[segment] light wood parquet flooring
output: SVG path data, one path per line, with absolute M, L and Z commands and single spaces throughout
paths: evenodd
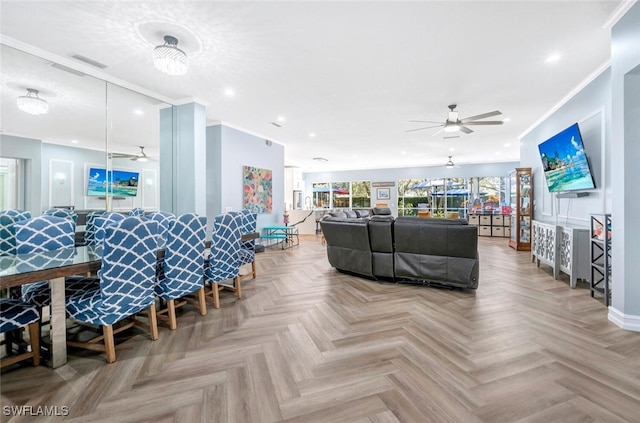
M 56 370 L 26 364 L 4 370 L 0 381 L 2 405 L 68 406 L 70 422 L 359 422 L 463 422 L 545 422 L 640 422 L 640 334 L 623 331 L 607 321 L 607 311 L 601 302 L 591 298 L 586 283 L 570 290 L 567 279 L 555 281 L 549 268 L 536 268 L 527 252 L 514 252 L 504 239 L 484 238 L 480 240 L 481 271 L 478 291 L 464 291 L 377 282 L 339 273 L 330 267 L 319 238 L 310 236 L 301 238 L 300 246 L 282 251 L 276 247 L 257 255 L 258 279 L 243 281 L 243 299 L 238 302 L 232 292 L 221 293 L 223 305 L 218 311 L 210 307 L 205 318 L 189 307 L 178 315 L 178 329 L 174 332 L 161 327 L 159 340 L 152 343 L 144 332 L 136 330 L 116 345 L 118 361 L 108 366 L 100 353 L 71 350 L 68 364 Z M 33 417 L 1 417 L 3 422 L 36 421 Z M 61 417 L 38 417 L 37 421 L 59 421 Z

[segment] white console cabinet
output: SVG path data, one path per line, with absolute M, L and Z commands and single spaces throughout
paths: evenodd
M 554 278 L 559 278 L 559 271 L 569 275 L 571 288 L 575 288 L 578 279 L 588 280 L 590 271 L 589 228 L 563 224 L 558 224 L 533 220 L 532 225 L 532 245 L 531 252 L 532 260 L 539 266 L 541 262 L 552 267 Z

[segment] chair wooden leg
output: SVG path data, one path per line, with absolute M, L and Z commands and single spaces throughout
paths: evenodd
M 167 307 L 168 311 L 169 323 L 170 330 L 176 330 L 177 326 L 176 315 L 175 305 L 175 301 L 176 300 L 172 299 L 167 301 Z
M 219 309 L 220 307 L 219 288 L 219 287 L 218 283 L 215 282 L 211 284 L 213 288 L 212 293 L 214 301 L 214 308 Z
M 5 349 L 6 355 L 10 355 L 13 351 L 13 344 L 14 332 L 16 331 L 11 330 L 4 333 L 5 341 Z
M 254 260 L 251 264 L 252 268 L 252 273 L 254 280 L 256 277 L 256 264 Z
M 39 336 L 40 332 L 40 326 L 39 322 L 34 322 L 36 323 L 29 324 L 28 330 L 29 330 L 30 343 L 33 356 L 33 366 L 38 366 L 40 363 L 40 340 Z
M 236 289 L 238 299 L 241 299 L 242 297 L 241 281 L 240 278 L 236 277 L 235 279 L 234 277 L 234 282 Z
M 114 340 L 113 325 L 103 325 L 103 332 L 105 348 L 106 356 L 107 363 L 112 363 L 116 361 L 115 345 Z
M 158 330 L 157 319 L 155 303 L 150 306 L 150 307 L 148 311 L 149 317 L 149 326 L 151 337 L 154 341 L 158 339 Z
M 206 301 L 205 296 L 205 292 L 204 287 L 203 287 L 198 290 L 198 299 L 200 311 L 200 315 L 204 316 L 207 314 Z

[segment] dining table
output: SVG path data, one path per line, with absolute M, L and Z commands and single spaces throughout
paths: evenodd
M 66 341 L 65 283 L 65 277 L 75 275 L 81 275 L 98 270 L 101 264 L 101 247 L 91 246 L 77 246 L 42 252 L 21 254 L 0 257 L 0 286 L 2 290 L 42 281 L 49 281 L 51 305 L 50 318 L 50 331 L 48 347 L 50 353 L 49 362 L 51 367 L 56 368 L 65 364 L 67 360 Z
M 0 256 L 0 290 L 3 290 L 41 281 L 48 281 L 50 290 L 51 305 L 50 316 L 50 331 L 48 343 L 48 348 L 50 355 L 48 363 L 52 368 L 57 368 L 67 363 L 66 325 L 65 296 L 65 280 L 66 276 L 81 275 L 96 272 L 102 266 L 102 246 L 89 245 L 91 246 L 78 246 L 40 252 Z M 247 233 L 242 235 L 241 241 L 246 241 L 258 238 L 259 233 Z M 158 260 L 164 258 L 163 242 L 160 238 L 157 253 Z

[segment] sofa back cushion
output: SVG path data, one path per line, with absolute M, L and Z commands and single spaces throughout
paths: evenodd
M 367 276 L 372 276 L 372 260 L 369 235 L 368 230 L 368 219 L 350 219 L 326 218 L 320 221 L 321 228 L 327 244 L 327 252 L 329 263 L 334 267 L 339 270 L 345 271 Z

